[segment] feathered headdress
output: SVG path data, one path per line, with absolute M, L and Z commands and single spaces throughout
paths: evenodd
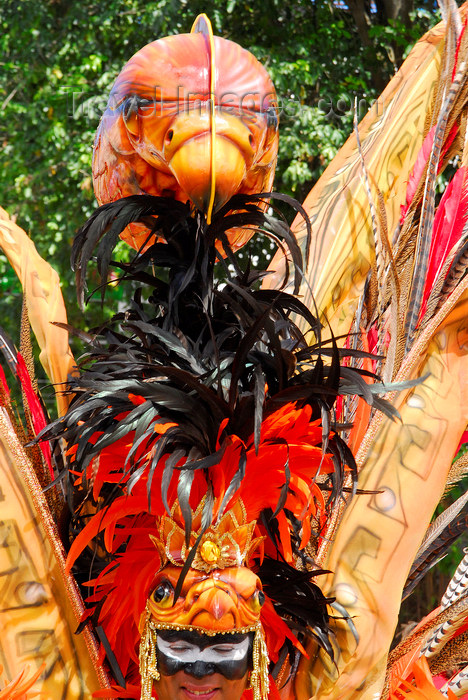
M 90 616 L 113 651 L 118 676 L 135 685 L 142 673 L 142 697 L 151 697 L 151 678 L 156 678 L 155 633 L 162 627 L 197 629 L 207 634 L 242 630 L 255 632 L 253 684 L 255 698 L 268 696 L 268 656 L 279 672 L 289 652 L 291 665 L 306 631 L 332 656 L 327 624 L 327 601 L 312 580 L 317 574 L 313 554 L 327 516 L 342 496 L 345 473 L 355 474 L 355 463 L 333 419 L 333 406 L 339 394 L 370 392 L 360 372 L 340 367 L 340 353 L 333 340 L 323 345 L 318 322 L 299 300 L 284 292 L 254 289 L 262 273 L 241 269 L 224 234 L 231 226 L 256 226 L 286 242 L 300 271 L 300 254 L 286 224 L 264 213 L 256 204 L 263 196 L 237 197 L 217 213 L 209 226 L 201 213 L 193 215 L 189 206 L 162 198 L 135 196 L 101 207 L 78 234 L 73 251 L 80 291 L 92 249 L 98 243 L 98 268 L 106 281 L 109 263 L 122 271 L 121 279 L 145 284 L 136 289 L 131 309 L 117 315 L 91 339 L 91 353 L 82 360 L 80 375 L 69 389 L 75 396 L 66 415 L 46 430 L 45 437 L 63 437 L 67 443 L 70 474 L 69 495 L 73 513 L 69 566 L 92 570 Z M 113 246 L 129 223 L 145 221 L 154 242 L 129 263 L 110 262 Z M 313 342 L 307 342 L 290 318 L 292 312 L 306 318 L 315 331 Z M 213 281 L 213 265 L 217 255 L 226 275 L 222 283 Z M 215 250 L 220 240 L 229 264 Z

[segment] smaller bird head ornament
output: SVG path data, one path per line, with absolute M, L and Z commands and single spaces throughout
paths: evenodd
M 205 213 L 208 221 L 233 195 L 266 192 L 272 189 L 278 146 L 278 110 L 275 89 L 266 71 L 252 54 L 235 43 L 213 35 L 207 15 L 199 15 L 190 33 L 166 37 L 150 43 L 135 54 L 123 68 L 113 87 L 96 136 L 93 165 L 94 188 L 99 203 L 103 204 L 135 193 L 171 197 L 182 202 L 190 201 L 194 207 Z M 133 223 L 122 236 L 137 250 L 147 242 L 148 230 Z M 243 245 L 253 233 L 247 229 L 230 231 L 229 240 L 233 248 Z
M 142 691 L 141 700 L 151 700 L 154 682 L 160 679 L 161 671 L 170 673 L 182 669 L 197 677 L 218 671 L 230 678 L 241 677 L 250 669 L 249 683 L 255 700 L 267 699 L 269 690 L 268 669 L 269 660 L 260 615 L 265 599 L 260 579 L 248 566 L 254 552 L 260 548 L 264 538 L 255 536 L 256 522 L 247 522 L 246 511 L 240 499 L 226 513 L 207 528 L 203 526 L 203 513 L 206 501 L 205 496 L 192 514 L 190 535 L 187 542 L 185 522 L 179 504 L 175 502 L 170 516 L 164 515 L 159 521 L 159 536 L 150 536 L 159 554 L 162 568 L 156 576 L 140 622 L 141 641 L 139 654 Z M 203 636 L 218 643 L 236 642 L 233 655 L 211 660 L 211 664 L 198 661 L 198 668 L 194 667 L 194 660 L 174 645 L 165 650 L 165 633 L 183 632 L 185 642 L 197 644 Z M 235 656 L 244 643 L 246 653 Z M 186 574 L 181 579 L 181 571 L 185 566 Z

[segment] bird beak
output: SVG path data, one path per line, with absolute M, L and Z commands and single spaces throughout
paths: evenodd
M 198 208 L 206 213 L 217 210 L 239 190 L 253 161 L 254 154 L 251 142 L 251 132 L 240 117 L 216 110 L 214 116 L 214 129 L 211 128 L 211 116 L 208 110 L 191 110 L 177 115 L 166 133 L 164 149 L 164 158 L 174 176 L 185 194 Z

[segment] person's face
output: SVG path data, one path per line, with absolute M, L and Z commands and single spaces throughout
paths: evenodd
M 161 673 L 161 679 L 153 684 L 159 700 L 240 700 L 242 694 L 247 687 L 248 671 L 241 679 L 229 680 L 225 678 L 222 674 L 216 673 L 211 674 L 198 679 L 182 670 L 169 677 Z
M 189 631 L 164 631 L 158 634 L 157 645 L 158 666 L 161 676 L 155 687 L 159 700 L 239 700 L 246 687 L 250 668 L 251 650 L 251 635 L 245 634 L 208 636 Z

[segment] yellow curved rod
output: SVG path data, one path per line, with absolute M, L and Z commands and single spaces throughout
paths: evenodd
M 211 221 L 214 205 L 216 182 L 215 150 L 216 146 L 215 140 L 216 132 L 215 107 L 215 91 L 216 73 L 215 48 L 213 32 L 211 22 L 206 14 L 204 13 L 197 16 L 190 33 L 201 33 L 206 37 L 209 46 L 210 68 L 209 78 L 210 86 L 210 132 L 211 136 L 210 145 L 210 195 L 207 210 L 207 223 L 211 225 Z

